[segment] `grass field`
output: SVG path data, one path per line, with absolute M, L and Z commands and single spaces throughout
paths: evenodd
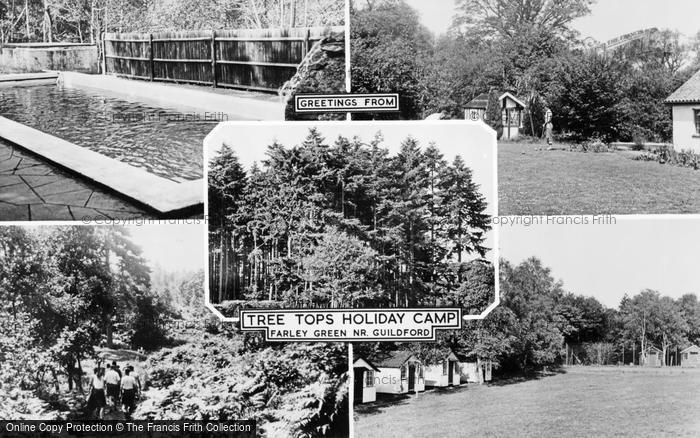
M 450 390 L 431 391 L 406 398 L 390 405 L 360 405 L 355 408 L 355 438 L 384 437 L 594 437 L 628 436 L 635 437 L 700 437 L 700 369 L 646 369 L 627 367 L 568 367 L 565 373 L 509 384 L 469 385 Z
M 587 153 L 571 152 L 567 150 L 539 151 L 534 149 L 540 145 L 502 142 L 498 146 L 499 198 L 499 215 L 561 215 L 584 214 L 665 214 L 700 213 L 700 171 L 651 162 L 636 161 L 631 158 L 636 152 Z M 560 148 L 567 148 L 563 144 L 554 146 Z

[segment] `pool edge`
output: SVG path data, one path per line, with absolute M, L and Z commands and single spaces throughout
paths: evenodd
M 238 118 L 258 120 L 284 120 L 285 103 L 279 102 L 273 102 L 237 96 L 224 95 L 190 88 L 179 88 L 159 83 L 127 79 L 106 75 L 93 75 L 75 72 L 60 72 L 58 82 L 69 87 L 86 87 L 129 95 L 135 98 L 147 98 L 159 101 L 166 105 L 181 105 L 185 102 L 187 106 L 198 108 L 211 113 L 220 113 L 225 114 L 232 120 Z
M 0 137 L 56 165 L 121 195 L 155 212 L 160 216 L 180 215 L 186 212 L 203 210 L 203 178 L 182 183 L 177 183 L 64 140 L 11 120 L 0 116 Z

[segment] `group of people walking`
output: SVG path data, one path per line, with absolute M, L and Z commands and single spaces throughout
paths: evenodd
M 94 374 L 91 381 L 87 406 L 90 413 L 94 415 L 95 411 L 100 410 L 97 414 L 99 419 L 104 419 L 105 409 L 107 406 L 111 409 L 122 409 L 127 419 L 131 418 L 134 409 L 141 390 L 141 384 L 139 375 L 135 371 L 133 366 L 127 364 L 123 372 L 114 360 L 111 365 L 107 365 L 105 369 L 99 366 L 94 369 Z

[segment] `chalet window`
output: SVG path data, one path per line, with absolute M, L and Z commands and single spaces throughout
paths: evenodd
M 445 375 L 447 375 L 448 371 L 448 365 L 447 361 L 444 361 L 443 364 L 442 374 Z
M 693 351 L 689 353 L 692 355 L 696 355 L 700 354 L 700 353 L 696 351 Z
M 696 134 L 700 135 L 700 109 L 694 109 L 694 118 L 695 124 Z
M 405 365 L 401 367 L 401 380 L 403 380 L 407 379 L 408 369 L 408 365 Z
M 422 366 L 419 365 L 417 366 L 419 379 L 422 379 L 424 376 L 424 371 Z
M 365 387 L 370 387 L 374 386 L 374 371 L 370 370 L 366 372 L 365 377 Z

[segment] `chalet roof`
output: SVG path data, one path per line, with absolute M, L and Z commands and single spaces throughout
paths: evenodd
M 489 93 L 482 93 L 476 97 L 466 104 L 465 108 L 470 109 L 479 109 L 486 110 L 488 105 L 489 97 Z M 509 98 L 515 102 L 518 105 L 524 108 L 526 105 L 512 93 L 506 92 L 499 95 L 499 101 L 501 101 L 505 98 Z
M 379 369 L 369 360 L 365 357 L 360 355 L 354 354 L 353 355 L 353 366 L 354 368 L 365 367 L 367 366 L 373 370 L 379 372 Z
M 700 71 L 698 71 L 686 82 L 667 98 L 665 102 L 670 104 L 677 103 L 700 103 Z
M 411 351 L 398 350 L 396 351 L 379 353 L 373 358 L 373 362 L 377 367 L 390 368 L 398 368 L 400 367 L 411 359 L 417 360 Z
M 472 352 L 468 353 L 463 353 L 459 352 L 461 353 L 455 353 L 456 356 L 460 362 L 476 362 L 477 358 L 476 354 Z
M 653 352 L 659 353 L 663 351 L 652 344 L 651 346 L 649 346 L 645 349 L 645 353 L 651 351 L 655 351 Z
M 681 351 L 681 353 L 683 353 L 693 351 L 700 351 L 700 347 L 696 345 L 690 345 L 690 346 Z
M 489 94 L 487 93 L 482 93 L 476 97 L 468 103 L 467 102 L 466 108 L 471 109 L 486 109 L 488 104 Z
M 454 352 L 454 353 L 460 363 L 461 362 L 475 363 L 478 361 L 485 363 L 490 362 L 495 363 L 489 359 L 480 359 L 476 353 L 472 351 L 469 352 Z

